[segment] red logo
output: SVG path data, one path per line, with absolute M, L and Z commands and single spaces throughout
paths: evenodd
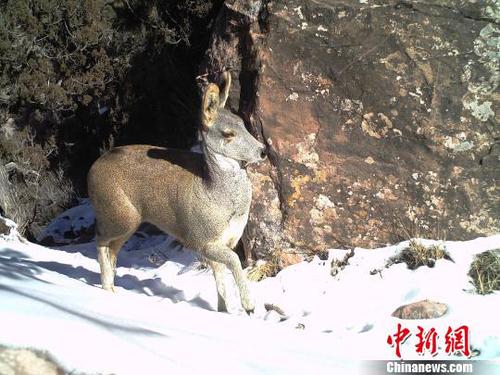
M 398 323 L 397 330 L 397 331 L 393 336 L 389 335 L 387 339 L 387 343 L 392 346 L 396 346 L 396 355 L 401 359 L 400 345 L 404 343 L 411 335 L 410 330 L 406 328 L 402 328 L 401 324 Z
M 464 325 L 454 330 L 449 326 L 445 338 L 445 351 L 448 355 L 462 352 L 461 353 L 466 357 L 470 357 L 469 334 L 469 326 Z
M 469 341 L 469 326 L 463 325 L 454 330 L 450 326 L 444 336 L 444 345 L 445 353 L 449 355 L 461 353 L 463 355 L 468 358 L 471 355 Z M 431 328 L 426 331 L 423 327 L 417 326 L 418 331 L 416 334 L 417 342 L 415 346 L 415 352 L 423 356 L 427 353 L 433 356 L 437 355 L 439 349 L 443 347 L 438 345 L 439 343 L 439 335 L 435 328 Z M 404 328 L 400 323 L 398 323 L 396 332 L 394 334 L 387 336 L 387 344 L 395 348 L 395 353 L 398 358 L 401 358 L 401 346 L 412 334 L 408 328 Z
M 416 335 L 419 341 L 416 345 L 416 352 L 423 355 L 426 350 L 434 357 L 437 353 L 437 343 L 438 335 L 435 328 L 431 328 L 428 332 L 425 332 L 423 327 L 417 326 L 419 331 Z

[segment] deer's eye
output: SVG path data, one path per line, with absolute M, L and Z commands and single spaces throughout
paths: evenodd
M 222 134 L 225 139 L 229 141 L 230 140 L 235 137 L 235 133 L 234 131 L 230 129 L 227 129 L 222 131 Z

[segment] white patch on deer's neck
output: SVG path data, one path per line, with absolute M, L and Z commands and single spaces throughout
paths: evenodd
M 240 166 L 239 162 L 231 158 L 229 158 L 221 154 L 217 153 L 213 153 L 214 158 L 217 164 L 222 170 L 227 171 L 232 171 L 237 172 L 241 170 L 242 170 Z

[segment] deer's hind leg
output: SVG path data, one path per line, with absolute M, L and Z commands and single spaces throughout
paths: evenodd
M 121 237 L 114 239 L 106 244 L 102 244 L 97 246 L 98 252 L 98 259 L 101 271 L 101 284 L 103 289 L 111 291 L 114 291 L 114 279 L 116 272 L 116 267 L 118 254 L 124 244 L 130 237 L 134 233 L 137 228 L 136 228 Z
M 137 229 L 141 221 L 140 216 L 132 205 L 128 202 L 122 200 L 122 210 L 119 215 L 112 215 L 106 211 L 106 215 L 98 215 L 97 220 L 97 247 L 98 257 L 101 273 L 101 285 L 104 290 L 114 291 L 114 278 L 116 270 L 116 264 L 118 253 L 124 244 Z M 108 217 L 115 218 L 110 222 L 106 221 Z
M 101 283 L 103 290 L 114 291 L 114 273 L 112 265 L 110 246 L 103 244 L 97 244 L 97 250 L 98 260 L 100 268 Z
M 137 229 L 136 227 L 131 233 L 127 233 L 127 235 L 121 238 L 111 241 L 109 246 L 110 254 L 110 258 L 113 271 L 113 274 L 116 275 L 116 269 L 118 254 L 127 240 L 128 240 Z

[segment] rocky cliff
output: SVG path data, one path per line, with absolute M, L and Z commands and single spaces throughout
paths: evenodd
M 255 187 L 252 211 L 246 235 L 246 247 L 259 257 L 276 251 L 291 254 L 317 252 L 329 247 L 376 246 L 412 237 L 462 239 L 498 232 L 500 228 L 500 196 L 498 188 L 500 173 L 500 130 L 498 126 L 500 36 L 498 3 L 491 1 L 383 1 L 293 0 L 289 1 L 227 2 L 221 10 L 203 70 L 214 73 L 228 66 L 239 73 L 241 92 L 237 108 L 255 134 L 265 141 L 271 152 L 269 162 L 250 171 Z

